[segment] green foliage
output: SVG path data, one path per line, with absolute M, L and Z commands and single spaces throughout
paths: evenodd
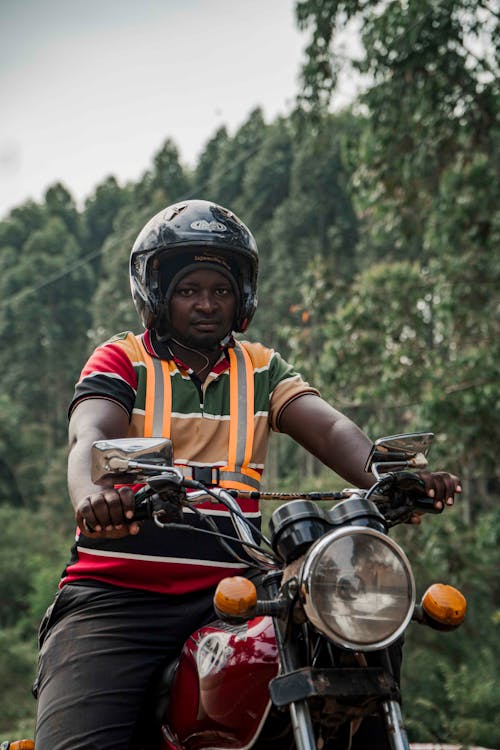
M 246 170 L 250 161 L 257 153 L 262 141 L 265 130 L 264 122 L 261 110 L 256 108 L 250 115 L 247 121 L 238 129 L 233 138 L 226 139 L 224 133 L 220 134 L 216 143 L 218 148 L 212 142 L 212 153 L 214 157 L 205 185 L 205 195 L 223 205 L 238 211 L 244 215 L 245 206 L 239 206 L 239 199 Z
M 398 529 L 397 535 L 409 555 L 421 595 L 433 581 L 444 581 L 461 589 L 467 598 L 467 613 L 464 625 L 457 632 L 441 633 L 415 626 L 408 631 L 403 672 L 404 681 L 405 711 L 411 739 L 415 741 L 456 741 L 493 747 L 498 745 L 500 737 L 495 707 L 500 697 L 497 677 L 500 666 L 497 644 L 499 636 L 500 568 L 500 512 L 496 509 L 485 514 L 473 525 L 464 523 L 457 509 L 439 518 L 426 519 L 420 529 Z
M 58 578 L 69 553 L 66 539 L 64 546 L 58 529 L 53 529 L 44 522 L 43 515 L 39 516 L 30 511 L 5 505 L 0 507 L 0 520 L 2 527 L 2 545 L 0 549 L 0 566 L 2 573 L 0 580 L 0 628 L 21 627 L 28 634 L 34 632 L 38 624 L 39 619 L 57 588 Z
M 126 201 L 126 190 L 120 188 L 114 176 L 110 176 L 96 187 L 93 195 L 89 196 L 85 202 L 84 218 L 85 247 L 89 254 L 101 248 L 105 240 L 112 232 L 115 219 L 119 211 Z
M 35 704 L 30 690 L 36 673 L 37 629 L 44 613 L 55 594 L 60 574 L 68 557 L 67 535 L 61 536 L 60 529 L 42 514 L 5 505 L 0 507 L 0 523 L 2 530 L 2 543 L 0 551 L 0 648 L 2 655 L 0 662 L 0 680 L 4 688 L 0 695 L 0 738 L 13 740 L 24 736 L 33 736 Z
M 27 642 L 19 638 L 19 632 L 14 628 L 0 630 L 0 648 L 2 655 L 0 662 L 0 680 L 4 687 L 0 701 L 1 710 L 0 717 L 0 740 L 12 740 L 24 737 L 34 737 L 34 716 L 35 702 L 31 693 L 31 689 L 35 675 L 36 655 L 36 641 Z

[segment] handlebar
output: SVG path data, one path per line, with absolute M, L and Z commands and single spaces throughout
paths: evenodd
M 198 482 L 191 480 L 186 480 L 181 474 L 182 480 L 181 485 L 188 488 L 193 488 L 192 492 L 183 494 L 181 502 L 174 502 L 174 506 L 180 511 L 183 506 L 194 506 L 202 501 L 220 502 L 228 508 L 235 530 L 244 550 L 255 562 L 269 570 L 276 567 L 276 558 L 272 555 L 257 547 L 249 526 L 242 514 L 236 499 L 229 491 L 218 487 L 208 488 Z M 136 507 L 134 521 L 146 518 L 151 518 L 162 528 L 173 519 L 166 518 L 166 523 L 155 515 L 154 507 L 156 501 L 160 501 L 162 505 L 161 512 L 165 511 L 164 502 L 158 493 L 152 493 L 150 487 L 156 483 L 153 478 L 149 482 L 149 487 L 139 490 L 136 494 Z M 163 480 L 166 486 L 170 479 L 160 475 L 159 479 Z M 181 520 L 182 516 L 173 520 Z
M 150 518 L 161 528 L 183 522 L 182 507 L 195 506 L 202 501 L 219 502 L 228 508 L 237 537 L 246 553 L 259 565 L 267 569 L 276 568 L 276 557 L 256 545 L 251 527 L 243 515 L 237 501 L 237 497 L 248 497 L 255 499 L 279 500 L 284 502 L 300 498 L 311 501 L 333 501 L 344 500 L 354 495 L 372 500 L 383 514 L 388 527 L 408 521 L 415 512 L 438 514 L 444 510 L 435 508 L 433 499 L 423 494 L 424 482 L 412 472 L 396 472 L 387 474 L 376 482 L 370 490 L 347 489 L 337 492 L 284 493 L 228 490 L 218 487 L 209 488 L 197 481 L 185 478 L 180 470 L 174 467 L 161 468 L 157 465 L 138 464 L 139 468 L 152 473 L 148 478 L 146 487 L 136 492 L 136 509 L 134 520 Z

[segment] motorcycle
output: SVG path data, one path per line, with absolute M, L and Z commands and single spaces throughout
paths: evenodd
M 236 542 L 260 572 L 258 589 L 250 578 L 237 576 L 220 581 L 214 596 L 216 620 L 191 635 L 176 662 L 167 666 L 157 685 L 145 735 L 155 726 L 155 743 L 146 745 L 161 750 L 237 750 L 275 748 L 282 750 L 348 750 L 361 726 L 371 716 L 381 717 L 390 750 L 410 750 L 403 719 L 397 671 L 392 656 L 411 620 L 443 631 L 454 630 L 465 620 L 466 600 L 458 590 L 445 584 L 431 584 L 418 604 L 412 567 L 401 546 L 388 535 L 392 526 L 409 521 L 413 513 L 437 513 L 432 500 L 423 493 L 423 483 L 415 471 L 426 467 L 433 433 L 414 433 L 381 438 L 374 443 L 365 468 L 376 480 L 369 490 L 350 488 L 340 492 L 278 493 L 246 493 L 255 498 L 281 501 L 269 520 L 269 539 L 243 517 L 236 498 L 245 493 L 214 487 L 184 477 L 180 469 L 173 465 L 171 441 L 161 438 L 120 439 L 95 442 L 92 451 L 94 483 L 144 483 L 136 495 L 136 519 L 150 518 L 162 528 L 185 524 L 182 511 L 210 498 L 228 507 L 236 536 L 220 541 L 227 549 Z M 334 504 L 325 509 L 322 500 Z

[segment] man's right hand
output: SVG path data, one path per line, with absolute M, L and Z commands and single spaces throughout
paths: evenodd
M 134 514 L 134 494 L 130 487 L 122 487 L 118 489 L 110 488 L 101 490 L 85 497 L 78 504 L 76 510 L 76 521 L 81 532 L 86 536 L 92 538 L 120 538 L 130 535 L 136 535 L 140 530 L 139 523 L 131 520 Z

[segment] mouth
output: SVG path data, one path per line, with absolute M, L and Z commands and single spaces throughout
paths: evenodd
M 211 332 L 218 329 L 220 326 L 220 322 L 216 320 L 199 320 L 197 321 L 193 321 L 191 325 L 195 329 L 199 331 L 207 332 Z

